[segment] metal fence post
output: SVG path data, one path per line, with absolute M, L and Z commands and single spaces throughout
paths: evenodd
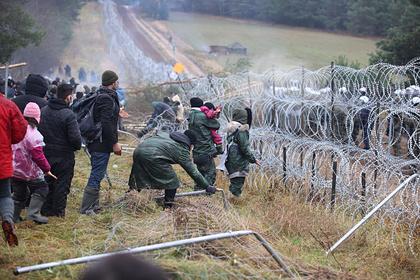
M 330 201 L 331 211 L 335 210 L 334 209 L 334 208 L 336 200 L 336 191 L 337 173 L 337 161 L 333 161 L 333 169 L 332 180 L 331 197 L 331 203 Z
M 311 171 L 311 180 L 310 191 L 309 195 L 311 199 L 312 198 L 314 193 L 314 186 L 313 179 L 315 178 L 316 168 L 316 154 L 314 151 L 312 156 Z
M 283 179 L 285 179 L 287 175 L 287 148 L 285 147 L 283 147 Z

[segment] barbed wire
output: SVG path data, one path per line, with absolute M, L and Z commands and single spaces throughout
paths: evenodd
M 296 190 L 297 195 L 303 195 L 308 202 L 333 209 L 339 209 L 355 217 L 371 209 L 411 174 L 419 172 L 420 164 L 420 105 L 416 98 L 420 97 L 420 59 L 416 58 L 403 67 L 383 63 L 370 66 L 359 70 L 341 66 L 332 65 L 313 71 L 302 68 L 286 72 L 271 70 L 263 74 L 245 73 L 219 78 L 212 76 L 192 81 L 185 85 L 188 89 L 185 96 L 185 101 L 194 96 L 225 105 L 221 120 L 223 128 L 230 119 L 233 109 L 246 106 L 252 108 L 254 117 L 254 127 L 251 131 L 251 142 L 262 163 L 261 168 L 254 168 L 250 180 L 252 186 L 258 186 L 263 182 L 286 182 L 287 188 Z M 412 254 L 417 256 L 418 246 L 415 241 L 418 236 L 420 214 L 419 191 L 419 181 L 414 181 L 399 194 L 399 198 L 384 206 L 378 220 L 381 225 L 392 223 L 395 231 L 407 228 L 408 238 L 404 241 Z

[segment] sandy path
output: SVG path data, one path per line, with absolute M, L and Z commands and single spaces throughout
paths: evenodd
M 205 75 L 202 69 L 198 66 L 190 59 L 182 53 L 177 50 L 174 57 L 174 55 L 172 47 L 168 39 L 163 35 L 158 32 L 146 21 L 137 16 L 135 10 L 126 6 L 120 6 L 118 10 L 123 20 L 124 24 L 127 24 L 128 30 L 132 37 L 138 45 L 145 53 L 158 62 L 162 61 L 162 60 L 168 63 L 181 62 L 185 67 L 185 71 L 194 76 L 201 76 Z

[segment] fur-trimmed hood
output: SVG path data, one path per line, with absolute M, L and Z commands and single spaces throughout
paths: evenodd
M 230 121 L 232 122 L 229 122 L 225 131 L 227 134 L 231 134 L 235 132 L 238 128 L 239 131 L 249 131 L 249 125 L 247 124 L 242 124 L 238 122 L 234 121 Z

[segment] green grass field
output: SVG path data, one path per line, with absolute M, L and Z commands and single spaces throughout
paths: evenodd
M 166 23 L 173 32 L 196 50 L 206 52 L 209 45 L 227 45 L 235 42 L 239 42 L 248 48 L 249 56 L 253 65 L 253 70 L 260 72 L 272 67 L 287 69 L 303 66 L 313 69 L 327 65 L 339 55 L 346 55 L 350 61 L 359 61 L 365 66 L 368 62 L 368 54 L 374 51 L 376 39 L 362 38 L 307 29 L 268 24 L 203 15 L 174 12 L 170 16 L 170 20 Z M 227 58 L 222 57 L 217 59 L 223 64 Z

